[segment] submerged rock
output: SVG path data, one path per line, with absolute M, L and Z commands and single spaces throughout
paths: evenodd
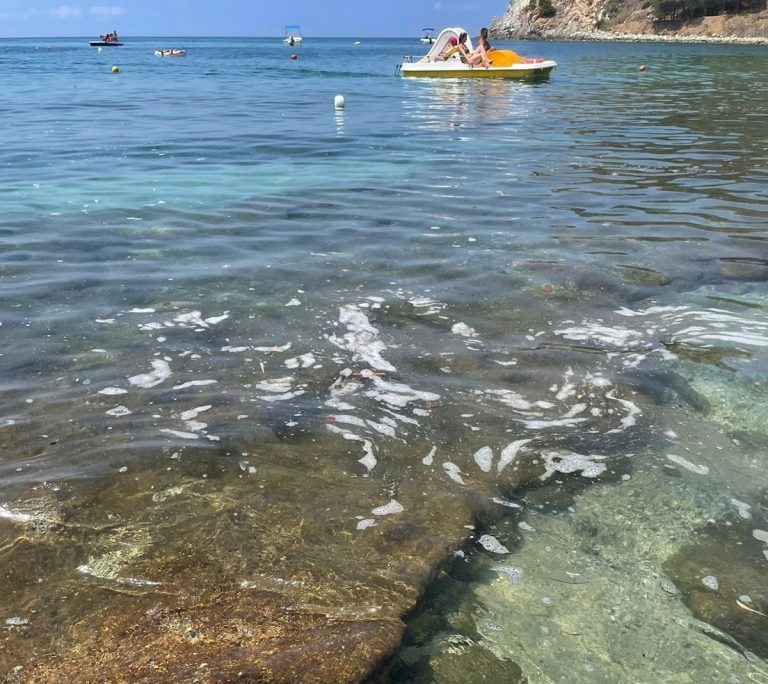
M 746 525 L 737 534 L 732 525 L 709 525 L 697 538 L 695 543 L 686 546 L 663 563 L 664 571 L 680 590 L 684 601 L 695 617 L 730 635 L 742 648 L 753 652 L 763 658 L 768 657 L 768 570 L 762 553 L 761 542 Z M 743 600 L 745 596 L 751 600 L 747 603 Z

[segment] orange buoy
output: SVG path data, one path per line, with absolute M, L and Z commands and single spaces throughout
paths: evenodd
M 644 65 L 640 65 L 638 70 L 642 72 L 646 70 L 646 66 Z
M 296 60 L 298 59 L 298 55 L 294 53 L 290 55 L 290 59 L 292 60 Z

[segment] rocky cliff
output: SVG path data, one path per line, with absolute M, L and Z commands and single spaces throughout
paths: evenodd
M 498 39 L 563 39 L 604 40 L 637 39 L 736 42 L 768 42 L 768 11 L 692 18 L 686 21 L 657 21 L 651 3 L 646 0 L 546 0 L 546 4 L 535 0 L 510 0 L 505 14 L 499 18 L 494 18 L 490 25 L 491 34 Z

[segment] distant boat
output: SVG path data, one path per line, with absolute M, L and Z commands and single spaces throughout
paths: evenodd
M 154 52 L 155 56 L 164 57 L 181 57 L 186 56 L 186 50 L 178 48 L 172 48 L 170 49 L 159 49 Z
M 302 40 L 301 30 L 299 24 L 285 24 L 285 36 L 283 40 L 283 43 L 290 46 L 301 45 Z
M 420 41 L 425 44 L 433 44 L 435 39 L 432 33 L 436 29 L 432 28 L 423 28 L 424 35 L 421 37 Z
M 106 34 L 107 35 L 101 35 L 99 40 L 95 40 L 89 41 L 90 46 L 96 47 L 113 46 L 121 46 L 124 44 L 119 41 L 116 30 L 115 32 Z

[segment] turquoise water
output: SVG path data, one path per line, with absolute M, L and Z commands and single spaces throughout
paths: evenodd
M 403 79 L 394 74 L 403 56 L 422 52 L 418 40 L 309 39 L 298 49 L 274 39 L 137 38 L 101 52 L 76 39 L 0 40 L 0 474 L 0 555 L 18 570 L 0 612 L 6 622 L 4 672 L 35 662 L 62 627 L 38 617 L 62 585 L 82 591 L 87 579 L 134 578 L 162 553 L 148 514 L 161 490 L 175 496 L 178 527 L 201 553 L 243 560 L 232 580 L 253 582 L 261 563 L 244 542 L 208 545 L 200 506 L 236 489 L 244 510 L 258 510 L 257 489 L 291 481 L 297 492 L 341 489 L 322 509 L 351 540 L 384 533 L 378 507 L 397 500 L 389 515 L 424 520 L 457 495 L 434 539 L 460 553 L 410 616 L 403 648 L 385 675 L 393 681 L 464 681 L 479 668 L 510 681 L 767 681 L 768 529 L 765 464 L 768 327 L 768 53 L 759 47 L 521 42 L 501 45 L 560 65 L 544 83 Z M 307 558 L 284 572 L 294 578 L 308 565 L 335 562 L 320 549 L 352 554 L 329 528 L 302 542 Z M 53 540 L 42 593 L 28 582 L 36 556 L 19 549 L 31 535 Z M 285 531 L 283 516 L 321 517 L 318 500 L 302 495 L 294 506 L 276 507 L 259 530 Z M 72 542 L 67 531 L 87 507 L 89 533 Z M 103 521 L 118 519 L 132 533 L 105 537 Z M 390 534 L 380 548 L 394 557 L 408 543 Z M 116 488 L 137 503 L 135 510 L 113 510 Z M 158 58 L 153 50 L 186 47 L 186 58 Z M 645 648 L 663 624 L 668 646 Z M 354 581 L 369 582 L 378 574 L 362 566 Z M 474 526 L 459 541 L 449 524 Z M 416 590 L 394 612 L 412 611 Z

